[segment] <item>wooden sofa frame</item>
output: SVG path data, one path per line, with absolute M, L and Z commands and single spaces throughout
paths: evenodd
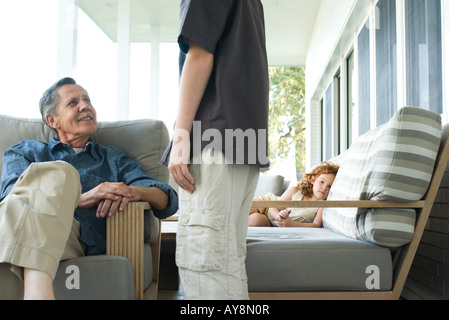
M 413 208 L 417 210 L 417 220 L 414 235 L 411 242 L 396 251 L 393 262 L 393 285 L 391 291 L 373 291 L 351 292 L 346 291 L 336 292 L 254 292 L 250 293 L 250 298 L 256 300 L 298 300 L 302 299 L 309 300 L 398 300 L 400 297 L 411 267 L 425 228 L 441 183 L 444 173 L 449 161 L 449 126 L 445 126 L 443 130 L 441 145 L 431 182 L 426 195 L 423 200 L 415 202 L 405 203 L 400 203 L 377 201 L 269 201 L 253 201 L 253 208 L 269 207 L 284 208 L 316 207 L 349 208 Z

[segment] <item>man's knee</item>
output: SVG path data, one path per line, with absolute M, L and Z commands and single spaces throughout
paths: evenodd
M 67 187 L 74 188 L 74 191 L 81 190 L 80 179 L 79 173 L 73 166 L 66 162 L 62 161 L 53 161 L 55 162 L 50 162 L 34 163 L 30 165 L 30 170 L 36 170 L 39 174 L 39 178 L 44 180 L 49 183 L 55 185 L 59 185 Z
M 71 194 L 77 198 L 77 202 L 81 191 L 81 186 L 79 173 L 73 166 L 66 162 L 62 161 L 56 161 L 52 162 L 39 163 L 39 172 L 42 176 L 46 183 L 52 184 L 56 191 L 58 192 L 57 188 L 60 188 L 59 193 L 64 196 Z
M 60 161 L 52 162 L 32 163 L 16 183 L 12 191 L 10 196 L 15 194 L 21 196 L 22 201 L 34 199 L 35 204 L 39 205 L 45 203 L 49 204 L 54 203 L 58 203 L 65 204 L 73 209 L 76 205 L 79 199 L 81 192 L 81 185 L 78 171 L 68 163 Z

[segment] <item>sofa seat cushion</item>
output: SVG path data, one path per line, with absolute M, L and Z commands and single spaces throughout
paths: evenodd
M 426 193 L 432 177 L 441 139 L 442 130 L 441 117 L 422 108 L 406 107 L 397 112 L 389 122 L 378 128 L 370 131 L 358 139 L 339 159 L 340 168 L 327 200 L 369 200 L 407 202 L 422 200 Z M 389 247 L 398 247 L 410 242 L 413 236 L 416 217 L 415 209 L 402 210 L 382 209 L 373 210 L 352 208 L 330 208 L 324 210 L 323 217 L 324 226 L 349 237 L 362 240 Z
M 346 237 L 324 228 L 256 228 L 248 229 L 247 244 L 248 251 L 246 263 L 249 292 L 290 292 L 313 291 L 369 291 L 374 284 L 374 289 L 383 291 L 392 289 L 392 265 L 391 254 L 389 249 Z M 375 269 L 379 279 L 374 279 L 375 275 L 372 270 L 373 265 Z

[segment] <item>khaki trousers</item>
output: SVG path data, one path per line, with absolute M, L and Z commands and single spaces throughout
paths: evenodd
M 248 289 L 245 263 L 246 257 L 246 238 L 248 226 L 248 215 L 258 180 L 259 170 L 258 166 L 242 165 L 230 165 L 211 163 L 220 159 L 224 161 L 223 155 L 214 155 L 214 151 L 206 149 L 203 153 L 203 160 L 212 164 L 190 165 L 190 171 L 196 181 L 194 194 L 179 189 L 180 209 L 177 237 L 176 260 L 179 271 L 184 298 L 190 300 L 237 300 L 248 299 Z
M 81 189 L 79 174 L 75 168 L 66 162 L 57 161 L 55 162 L 35 163 L 31 164 L 18 180 L 8 196 L 0 204 L 0 263 L 6 263 L 11 264 L 11 271 L 23 280 L 23 268 L 28 268 L 46 272 L 54 279 L 60 260 L 77 257 L 84 255 L 79 240 L 79 223 L 73 218 L 74 212 L 80 197 Z

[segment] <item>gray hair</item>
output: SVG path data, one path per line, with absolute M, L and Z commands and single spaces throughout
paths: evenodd
M 56 92 L 57 89 L 65 85 L 76 84 L 76 82 L 74 79 L 66 77 L 58 81 L 45 91 L 40 100 L 39 105 L 40 111 L 42 118 L 43 122 L 47 125 L 46 116 L 49 115 L 57 115 L 58 113 L 57 107 L 59 102 L 59 97 Z M 57 138 L 57 131 L 50 127 L 54 134 Z

